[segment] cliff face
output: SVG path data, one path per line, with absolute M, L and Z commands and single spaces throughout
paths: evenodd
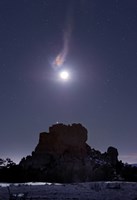
M 35 154 L 43 154 L 47 153 L 61 155 L 67 153 L 80 157 L 81 157 L 87 154 L 86 150 L 87 132 L 87 130 L 80 124 L 73 124 L 70 126 L 69 124 L 68 126 L 61 124 L 56 124 L 49 128 L 49 133 L 44 132 L 40 134 L 39 142 L 35 150 Z
M 113 168 L 115 164 L 116 166 L 118 153 L 116 149 L 112 147 L 109 148 L 107 153 L 101 154 L 100 152 L 93 149 L 86 143 L 87 139 L 87 129 L 80 124 L 65 125 L 63 124 L 56 124 L 49 128 L 49 132 L 44 132 L 40 133 L 39 142 L 35 149 L 32 153 L 32 155 L 22 159 L 19 165 L 26 169 L 30 168 L 39 170 L 38 176 L 40 181 L 44 181 L 67 182 L 85 181 L 98 180 L 104 180 L 104 179 L 108 180 L 113 174 Z

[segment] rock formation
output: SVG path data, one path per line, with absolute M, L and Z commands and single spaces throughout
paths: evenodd
M 32 155 L 22 159 L 19 165 L 25 169 L 35 169 L 39 170 L 38 176 L 39 181 L 44 181 L 67 182 L 86 181 L 97 180 L 108 180 L 112 178 L 114 165 L 116 165 L 118 153 L 116 149 L 112 147 L 108 148 L 107 153 L 103 154 L 93 149 L 86 143 L 87 139 L 87 129 L 80 124 L 65 125 L 63 124 L 56 124 L 49 128 L 49 133 L 45 132 L 40 133 L 39 142 L 35 149 L 32 153 Z
M 107 150 L 108 158 L 110 163 L 114 166 L 117 164 L 118 160 L 118 153 L 117 149 L 113 147 L 109 147 Z
M 40 133 L 40 136 L 39 143 L 36 148 L 35 151 L 36 154 L 43 154 L 47 153 L 61 155 L 67 153 L 77 156 L 83 157 L 87 153 L 86 150 L 87 132 L 86 128 L 85 128 L 80 124 L 73 124 L 70 126 L 69 124 L 68 126 L 61 124 L 56 124 L 49 128 L 49 133 L 43 132 L 44 133 Z

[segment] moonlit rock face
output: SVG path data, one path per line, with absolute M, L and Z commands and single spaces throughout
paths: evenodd
M 69 76 L 69 73 L 67 71 L 64 71 L 60 72 L 60 78 L 64 80 L 68 80 Z

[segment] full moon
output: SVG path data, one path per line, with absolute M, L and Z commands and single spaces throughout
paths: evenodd
M 64 80 L 68 80 L 69 78 L 69 73 L 66 71 L 61 71 L 59 75 L 60 75 L 60 78 Z

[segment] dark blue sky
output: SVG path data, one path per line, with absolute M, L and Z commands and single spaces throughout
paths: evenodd
M 136 143 L 137 137 L 137 0 L 74 0 L 76 1 L 67 0 L 0 0 L 0 157 L 9 157 L 16 161 L 29 154 L 33 151 L 38 141 L 39 133 L 43 131 L 48 131 L 48 127 L 57 122 L 61 122 L 66 124 L 77 123 L 82 123 L 88 130 L 88 145 L 103 152 L 107 150 L 108 146 L 113 146 L 119 149 L 120 159 L 129 162 L 137 162 L 137 147 Z M 56 80 L 57 71 L 52 66 L 53 61 L 62 48 L 63 44 L 63 34 L 68 24 L 68 17 L 70 20 L 72 31 L 69 43 L 69 51 L 64 64 L 71 73 L 71 79 L 65 82 Z M 69 17 L 69 12 L 70 6 L 72 11 Z

